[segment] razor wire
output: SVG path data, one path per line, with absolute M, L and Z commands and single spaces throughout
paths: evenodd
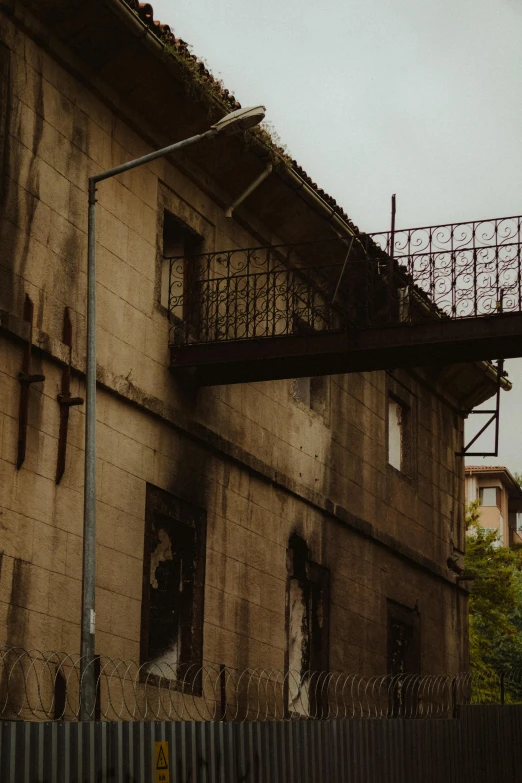
M 522 702 L 522 670 L 494 673 L 467 672 L 455 674 L 385 674 L 369 676 L 338 672 L 294 671 L 266 668 L 243 668 L 213 664 L 198 666 L 172 666 L 163 662 L 138 663 L 131 660 L 98 656 L 83 667 L 81 655 L 10 647 L 0 649 L 0 719 L 7 720 L 47 721 L 51 720 L 72 721 L 80 719 L 82 679 L 90 667 L 94 667 L 97 696 L 92 718 L 107 721 L 152 721 L 161 720 L 258 722 L 366 718 L 451 718 L 457 716 L 459 706 L 474 704 L 494 704 Z

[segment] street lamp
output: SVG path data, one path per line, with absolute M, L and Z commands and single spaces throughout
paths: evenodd
M 96 195 L 97 183 L 209 138 L 219 135 L 230 135 L 259 124 L 265 116 L 265 106 L 256 106 L 239 109 L 225 116 L 204 133 L 191 137 L 89 178 L 88 189 L 89 210 L 88 215 L 87 323 L 86 401 L 84 506 L 81 648 L 81 719 L 93 719 L 96 694 L 96 686 L 93 663 L 94 657 L 95 622 L 96 520 L 96 222 Z

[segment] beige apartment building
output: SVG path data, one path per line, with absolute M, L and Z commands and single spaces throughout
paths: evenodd
M 307 378 L 200 387 L 170 369 L 171 324 L 183 327 L 184 311 L 169 298 L 170 256 L 184 256 L 185 271 L 195 254 L 338 238 L 339 233 L 357 230 L 340 207 L 258 130 L 235 137 L 217 138 L 99 184 L 97 267 L 97 499 L 96 652 L 141 662 L 164 661 L 179 667 L 200 662 L 240 666 L 373 672 L 399 671 L 454 672 L 467 668 L 467 589 L 447 565 L 464 553 L 465 523 L 462 413 L 495 393 L 497 375 L 489 363 L 316 377 L 312 364 Z M 60 0 L 4 0 L 0 5 L 0 644 L 78 653 L 80 647 L 85 399 L 87 177 L 205 129 L 239 105 L 166 25 L 154 21 L 151 5 L 112 0 L 73 4 Z M 273 170 L 230 218 L 225 213 L 242 192 L 268 167 Z
M 508 469 L 502 466 L 465 466 L 466 504 L 478 500 L 480 504 L 480 511 L 479 524 L 489 530 L 499 530 L 499 541 L 505 546 L 512 546 L 516 544 L 522 544 L 521 525 L 522 499 L 522 488 Z

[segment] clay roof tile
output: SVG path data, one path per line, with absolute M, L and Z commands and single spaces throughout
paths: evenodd
M 139 15 L 140 19 L 165 43 L 175 47 L 183 56 L 192 60 L 200 72 L 204 76 L 231 111 L 242 107 L 236 99 L 212 74 L 207 68 L 203 62 L 190 52 L 189 45 L 184 40 L 175 37 L 175 33 L 170 26 L 154 19 L 154 13 L 153 6 L 149 3 L 143 3 L 136 0 L 125 0 L 128 6 Z M 314 182 L 302 167 L 298 164 L 296 160 L 292 160 L 292 165 L 297 174 L 322 197 L 324 201 L 332 207 L 333 211 L 349 223 L 356 231 L 358 230 L 346 213 L 337 203 L 335 199 L 330 196 Z

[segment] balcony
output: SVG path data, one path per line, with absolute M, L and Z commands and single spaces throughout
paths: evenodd
M 229 250 L 170 260 L 169 300 L 171 367 L 175 372 L 196 375 L 201 384 L 226 383 L 435 364 L 445 364 L 522 355 L 521 216 L 334 239 L 299 244 Z

